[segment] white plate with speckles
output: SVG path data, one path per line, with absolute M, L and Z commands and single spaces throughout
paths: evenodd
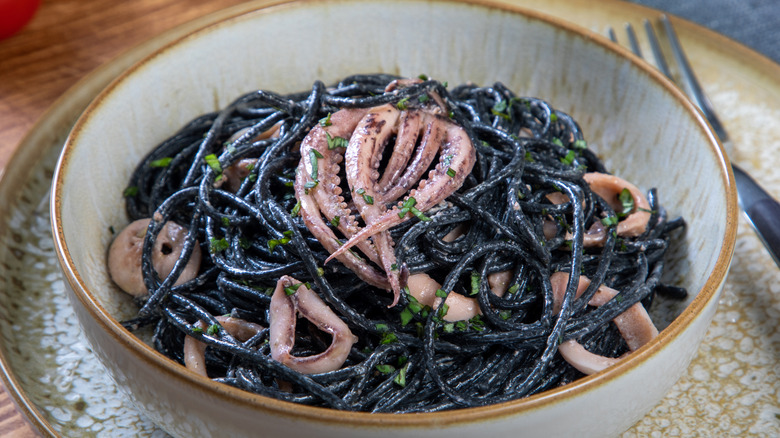
M 183 32 L 215 18 L 211 16 L 150 41 L 98 70 L 66 93 L 32 129 L 10 162 L 0 183 L 0 205 L 9 206 L 0 212 L 0 364 L 5 386 L 41 433 L 53 436 L 165 436 L 123 399 L 83 338 L 66 295 L 51 241 L 47 200 L 51 174 L 61 145 L 74 120 L 99 89 L 131 63 Z M 686 374 L 658 406 L 623 436 L 645 436 L 655 433 L 666 436 L 780 436 L 780 379 L 776 370 L 780 367 L 780 273 L 745 223 L 741 224 L 732 268 L 719 309 L 698 354 Z M 780 151 L 780 67 L 740 45 L 688 22 L 677 22 L 678 33 L 737 146 L 733 157 L 762 181 L 771 192 L 780 194 L 780 173 L 771 164 Z M 510 2 L 572 20 L 595 31 L 627 21 L 637 24 L 655 11 L 615 0 L 603 0 L 600 8 L 593 8 L 587 0 L 515 0 Z

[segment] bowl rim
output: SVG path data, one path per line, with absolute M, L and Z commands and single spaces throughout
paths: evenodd
M 248 392 L 198 375 L 160 353 L 127 330 L 106 310 L 89 290 L 73 263 L 59 218 L 62 210 L 62 187 L 72 150 L 90 115 L 95 112 L 121 82 L 155 58 L 174 49 L 182 42 L 230 25 L 233 21 L 256 15 L 265 15 L 284 8 L 301 8 L 313 3 L 346 2 L 359 0 L 252 0 L 238 7 L 230 8 L 227 14 L 219 14 L 218 19 L 200 24 L 185 34 L 170 41 L 141 59 L 119 75 L 93 99 L 74 125 L 65 143 L 52 179 L 51 220 L 55 251 L 65 278 L 76 297 L 90 315 L 115 341 L 140 360 L 148 363 L 167 377 L 210 393 L 221 400 L 262 409 L 277 415 L 326 423 L 347 423 L 357 426 L 388 426 L 421 427 L 440 425 L 445 418 L 448 425 L 478 422 L 527 413 L 596 389 L 623 375 L 663 349 L 689 327 L 716 296 L 727 274 L 735 246 L 737 230 L 737 197 L 733 174 L 724 148 L 701 113 L 669 79 L 627 49 L 610 41 L 605 37 L 560 18 L 520 6 L 483 0 L 427 0 L 441 3 L 474 6 L 515 14 L 556 28 L 583 39 L 627 60 L 678 101 L 709 140 L 710 149 L 719 165 L 721 181 L 726 191 L 726 225 L 720 250 L 712 270 L 698 293 L 682 312 L 654 339 L 611 367 L 562 386 L 520 399 L 473 408 L 460 408 L 438 412 L 401 414 L 346 411 L 298 404 Z

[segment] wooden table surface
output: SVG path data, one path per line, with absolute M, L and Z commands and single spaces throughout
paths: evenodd
M 126 1 L 104 0 L 43 0 L 41 6 L 30 23 L 17 34 L 0 42 L 0 173 L 27 132 L 60 95 L 85 75 L 130 48 L 177 25 L 226 7 L 240 3 L 242 0 L 138 0 Z M 0 436 L 9 438 L 38 437 L 38 433 L 17 409 L 0 382 Z

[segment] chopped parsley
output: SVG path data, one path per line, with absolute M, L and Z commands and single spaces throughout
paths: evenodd
M 284 238 L 278 239 L 272 239 L 268 240 L 268 247 L 270 252 L 273 252 L 275 248 L 279 245 L 284 245 L 290 242 L 292 235 L 292 231 L 288 230 L 283 233 Z
M 311 177 L 314 181 L 318 181 L 318 159 L 323 157 L 321 153 L 314 149 L 309 150 L 309 156 L 311 163 L 312 168 L 311 173 Z
M 288 296 L 292 295 L 296 293 L 298 288 L 304 284 L 302 283 L 298 283 L 290 286 L 285 287 L 284 290 L 285 294 Z
M 601 219 L 602 224 L 609 227 L 610 226 L 617 225 L 619 219 L 615 216 L 608 216 L 606 217 Z
M 348 139 L 341 137 L 333 137 L 327 132 L 326 132 L 328 148 L 330 150 L 335 149 L 340 147 L 345 149 L 348 145 Z
M 635 206 L 634 199 L 630 192 L 627 188 L 623 188 L 617 197 L 622 206 L 622 210 L 619 214 L 625 216 L 629 214 L 633 211 Z
M 415 207 L 416 201 L 415 197 L 409 197 L 402 205 L 400 210 L 398 214 L 400 218 L 403 218 L 406 214 L 411 212 L 414 215 L 420 220 L 426 222 L 432 220 L 424 215 L 420 210 Z
M 204 160 L 214 172 L 218 175 L 222 174 L 222 168 L 220 164 L 219 160 L 215 154 L 209 154 L 204 157 Z
M 169 157 L 166 157 L 155 160 L 154 160 L 149 163 L 149 167 L 156 168 L 161 168 L 168 167 L 173 159 L 173 158 Z
M 215 238 L 211 238 L 209 248 L 210 253 L 215 254 L 227 250 L 229 247 L 229 243 L 224 237 L 219 239 Z
M 393 378 L 394 383 L 395 383 L 402 387 L 405 387 L 406 383 L 406 376 L 409 365 L 408 361 L 398 372 L 398 373 L 394 379 Z
M 377 364 L 375 368 L 382 374 L 392 374 L 396 370 L 394 366 L 387 364 Z
M 292 217 L 295 217 L 299 215 L 301 207 L 301 203 L 299 199 L 291 211 L 291 213 L 290 213 Z
M 123 196 L 126 197 L 133 197 L 137 195 L 139 190 L 137 186 L 128 186 L 123 192 Z
M 390 332 L 383 332 L 380 341 L 380 345 L 384 345 L 392 343 L 399 341 L 397 337 L 394 333 Z
M 481 285 L 481 275 L 477 272 L 472 272 L 470 278 L 471 290 L 470 295 L 476 295 L 479 293 Z
M 588 146 L 586 141 L 581 139 L 574 141 L 572 146 L 576 149 L 582 150 L 587 149 Z
M 407 307 L 403 309 L 400 313 L 401 322 L 402 326 L 406 326 L 409 322 L 411 322 L 414 317 L 415 314 L 411 311 L 409 307 L 407 305 Z
M 511 108 L 511 103 L 508 104 L 506 100 L 502 100 L 495 103 L 491 109 L 491 113 L 496 116 L 509 120 L 511 117 L 509 113 L 509 108 Z
M 572 150 L 569 150 L 566 155 L 565 157 L 560 158 L 560 160 L 563 164 L 570 165 L 573 163 L 576 157 L 576 152 Z

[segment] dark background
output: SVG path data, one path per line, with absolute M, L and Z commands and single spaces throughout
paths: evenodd
M 635 3 L 661 10 L 707 27 L 731 38 L 780 63 L 780 0 L 628 0 Z

